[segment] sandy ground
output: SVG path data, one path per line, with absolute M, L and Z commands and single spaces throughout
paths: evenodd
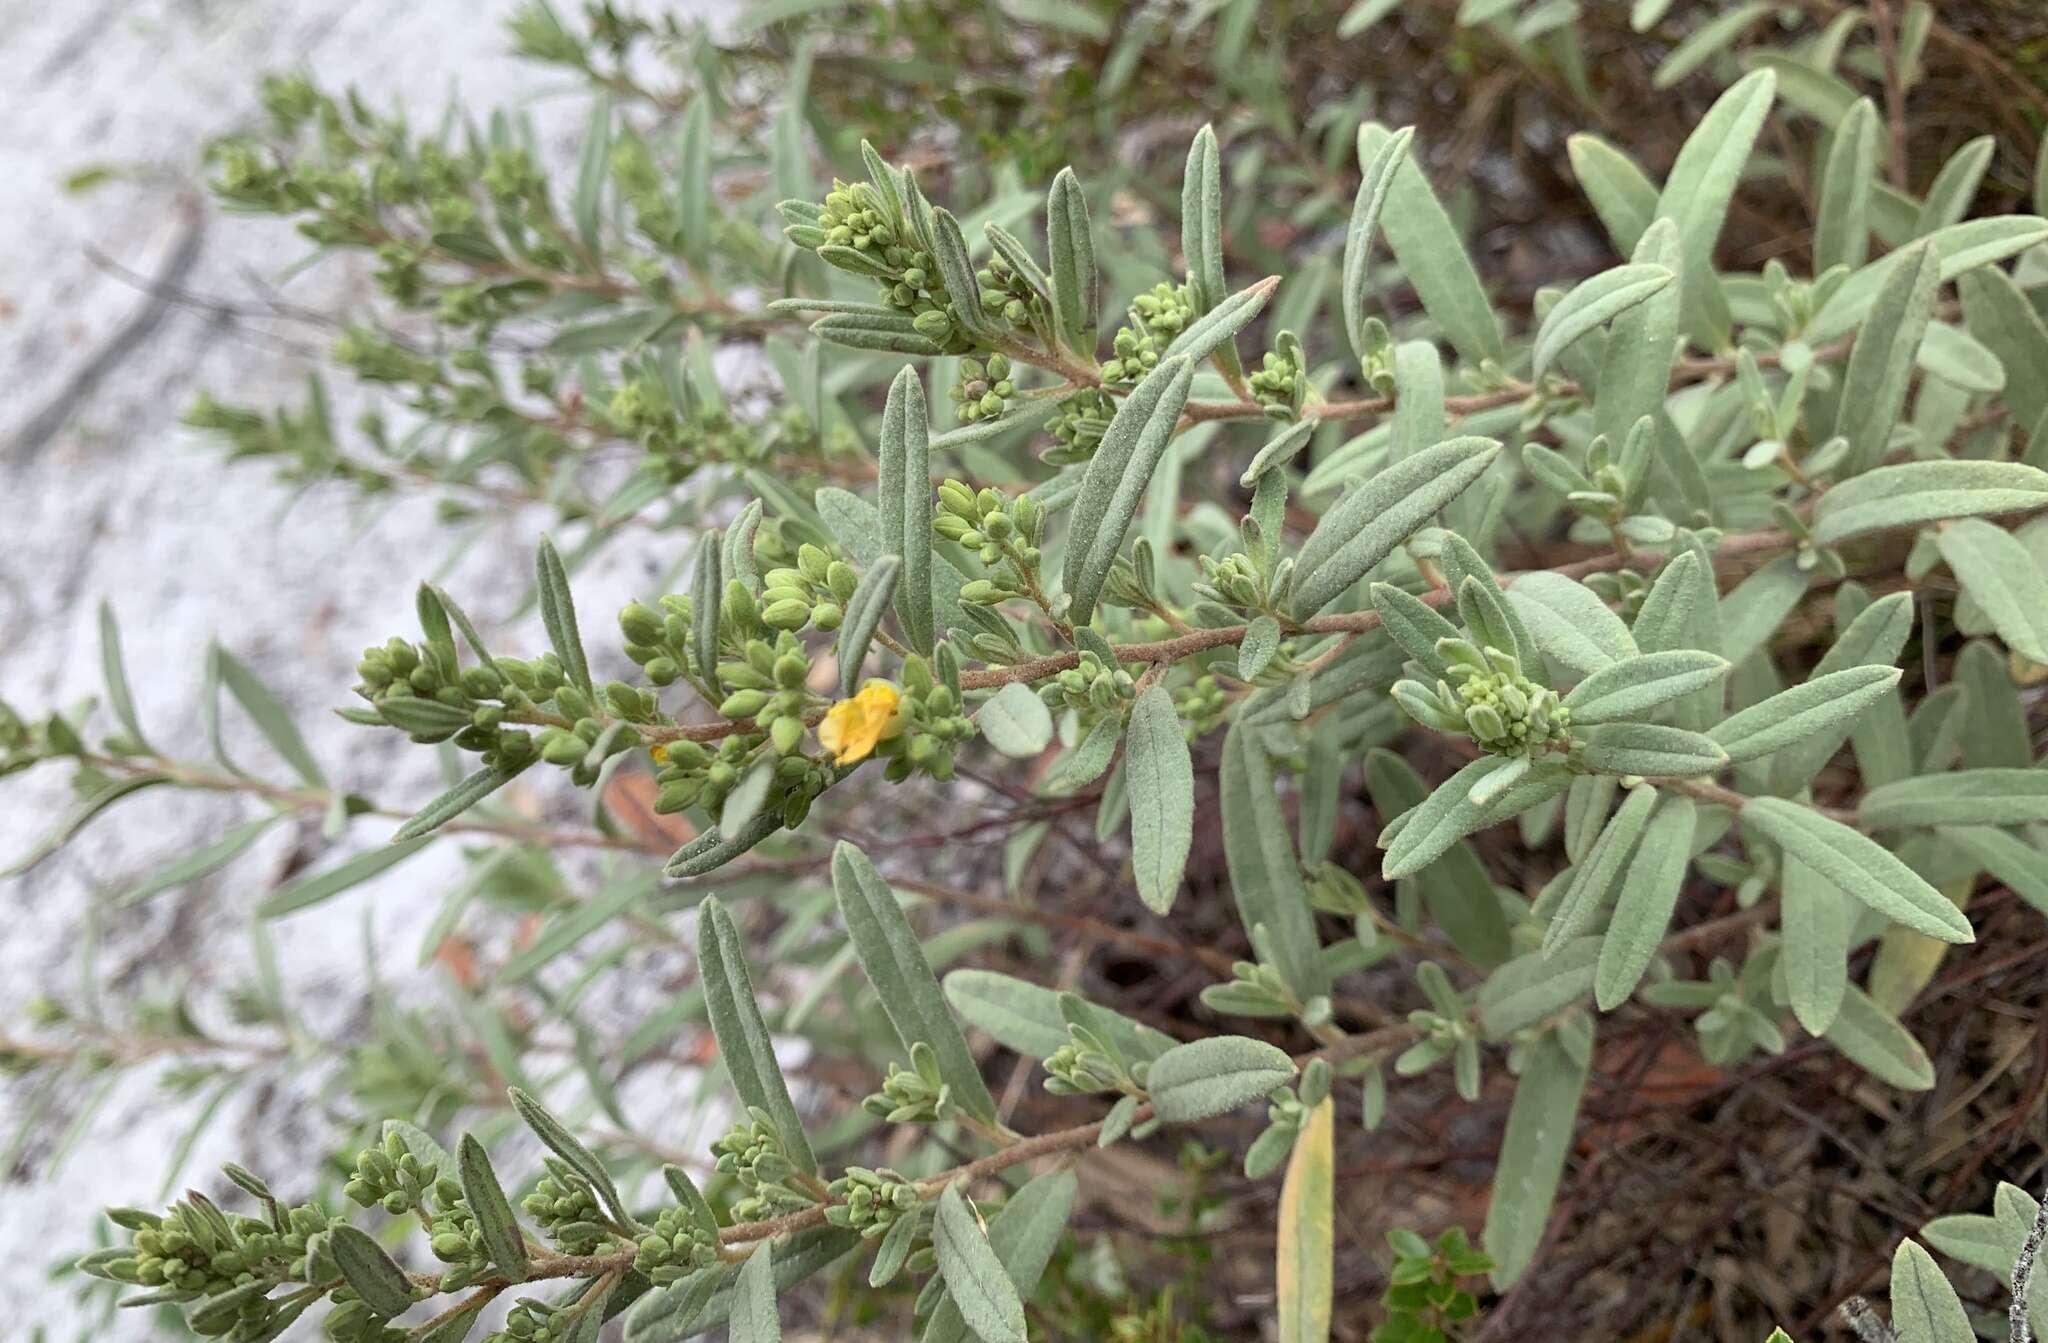
M 431 118 L 453 92 L 473 105 L 534 105 L 546 126 L 575 125 L 581 114 L 562 77 L 510 59 L 500 25 L 510 2 L 420 4 L 417 0 L 0 0 L 0 311 L 0 694 L 27 715 L 98 690 L 97 601 L 115 604 L 144 720 L 158 746 L 195 761 L 207 756 L 199 696 L 203 651 L 216 636 L 260 673 L 292 709 L 335 782 L 398 806 L 425 800 L 437 787 L 431 754 L 336 720 L 361 646 L 412 628 L 411 591 L 449 552 L 427 499 L 363 508 L 342 489 L 287 490 L 258 465 L 231 466 L 176 419 L 202 387 L 245 402 L 294 401 L 325 336 L 315 327 L 251 326 L 149 297 L 105 262 L 247 303 L 305 250 L 287 228 L 214 214 L 192 183 L 204 139 L 255 117 L 257 74 L 298 64 Z M 9 1338 L 46 1325 L 49 1340 L 157 1338 L 149 1322 L 126 1313 L 111 1329 L 88 1328 L 47 1266 L 90 1245 L 98 1205 L 155 1200 L 197 1101 L 165 1099 L 146 1069 L 94 1100 L 89 1088 L 64 1089 L 11 1167 L 0 1168 L 0 1298 L 12 1304 Z M 79 1005 L 89 907 L 255 813 L 248 801 L 162 791 L 139 797 L 26 878 L 0 884 L 0 1031 L 40 994 Z M 278 827 L 223 876 L 104 917 L 96 973 L 110 1019 L 152 988 L 185 983 L 208 1026 L 231 1033 L 222 998 L 249 969 L 248 914 L 295 849 L 322 844 L 314 825 Z M 280 961 L 315 1030 L 343 1028 L 354 1011 L 365 934 L 410 968 L 419 931 L 459 863 L 437 849 L 348 899 L 276 925 Z M 543 516 L 504 518 L 442 576 L 481 620 L 510 611 L 522 590 Z M 10 862 L 69 808 L 64 771 L 48 769 L 0 782 L 0 866 Z M 617 555 L 576 581 L 590 619 L 600 620 L 668 561 Z M 185 1178 L 248 1151 L 255 1096 L 232 1099 L 192 1150 Z M 283 292 L 297 304 L 343 312 L 366 292 L 359 269 L 332 261 L 291 279 Z M 136 171 L 87 195 L 64 195 L 61 180 L 95 163 Z M 0 1079 L 0 1149 L 24 1116 L 30 1088 Z M 389 825 L 363 823 L 325 861 L 383 839 Z M 57 1180 L 49 1166 L 72 1124 L 81 1124 Z M 285 776 L 253 743 L 240 749 Z

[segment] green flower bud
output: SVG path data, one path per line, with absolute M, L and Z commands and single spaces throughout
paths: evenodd
M 771 628 L 791 630 L 801 629 L 809 621 L 811 608 L 808 600 L 801 597 L 789 597 L 771 602 L 760 613 L 761 620 Z

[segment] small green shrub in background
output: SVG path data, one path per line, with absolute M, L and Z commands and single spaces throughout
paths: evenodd
M 538 5 L 513 24 L 520 54 L 586 75 L 593 103 L 579 164 L 559 180 L 520 118 L 466 111 L 431 135 L 295 75 L 265 83 L 269 126 L 210 151 L 223 204 L 291 219 L 319 248 L 367 253 L 393 320 L 349 327 L 333 361 L 390 405 L 344 429 L 319 390 L 296 410 L 202 399 L 188 421 L 290 480 L 439 493 L 451 525 L 531 505 L 556 515 L 538 549 L 532 617 L 482 629 L 440 585 L 420 585 L 419 627 L 364 650 L 344 717 L 463 762 L 447 793 L 397 808 L 333 784 L 268 690 L 224 647 L 208 660 L 208 703 L 252 718 L 289 774 L 173 752 L 136 718 L 109 611 L 104 712 L 0 713 L 0 767 L 72 766 L 81 811 L 30 863 L 128 796 L 154 786 L 247 792 L 259 814 L 126 893 L 138 901 L 225 866 L 283 818 L 324 811 L 330 833 L 402 817 L 391 842 L 270 891 L 262 920 L 321 903 L 451 837 L 481 847 L 435 925 L 536 913 L 541 925 L 443 1020 L 388 1007 L 348 1068 L 361 1142 L 324 1181 L 229 1172 L 244 1208 L 191 1194 L 164 1213 L 115 1209 L 118 1238 L 79 1265 L 237 1343 L 280 1337 L 304 1314 L 338 1341 L 593 1340 L 611 1318 L 637 1343 L 714 1330 L 761 1343 L 806 1279 L 835 1285 L 801 1309 L 896 1337 L 1200 1339 L 1222 1325 L 1201 1263 L 1120 1262 L 1114 1209 L 1084 1202 L 1091 1153 L 1214 1130 L 1237 1173 L 1192 1161 L 1174 1251 L 1247 1216 L 1272 1225 L 1262 1338 L 1475 1338 L 1485 1293 L 1521 1284 L 1584 1211 L 1558 1197 L 1568 1169 L 1605 1140 L 1578 1122 L 1591 1085 L 1630 1086 L 1602 1031 L 1649 1019 L 1718 1077 L 1839 1056 L 1902 1103 L 1937 1084 L 1937 1061 L 1901 1017 L 1946 963 L 1980 964 L 1987 905 L 2005 936 L 2048 904 L 2048 780 L 2031 741 L 2048 641 L 2048 171 L 2033 170 L 2031 212 L 1980 213 L 2021 148 L 1984 136 L 1917 176 L 1898 111 L 1954 32 L 1927 6 L 1633 6 L 1658 86 L 1717 90 L 1657 174 L 1616 125 L 1560 147 L 1613 256 L 1516 297 L 1469 245 L 1423 137 L 1349 91 L 1296 118 L 1284 41 L 1375 41 L 1397 8 L 1210 5 L 1192 16 L 1039 0 L 1011 8 L 876 6 L 847 31 L 811 27 L 828 5 L 766 4 L 729 40 L 599 5 L 576 27 Z M 1403 1091 L 1504 1108 L 1482 1217 L 1394 1235 L 1379 1306 L 1357 1290 L 1346 1169 L 1388 1143 Z M 1444 43 L 1452 69 L 1479 52 L 1597 112 L 1578 4 L 1467 2 Z M 666 1152 L 625 1111 L 621 1079 L 703 1021 L 718 1046 L 697 1097 L 733 1117 L 709 1150 Z M 2040 1226 L 2030 1198 L 2006 1185 L 1993 1216 L 1940 1216 L 1923 1237 L 1959 1263 L 2010 1275 L 2018 1339 Z M 1048 952 L 1053 933 L 1209 974 L 1197 1002 L 1095 1001 Z M 697 980 L 610 1039 L 578 1007 L 647 938 L 692 948 Z M 1885 1338 L 1966 1343 L 1971 1321 L 1941 1268 L 1912 1240 L 1898 1245 Z M 1161 155 L 1112 132 L 1160 125 L 1154 79 L 1206 54 L 1247 99 Z M 657 542 L 674 578 L 604 622 L 576 608 L 574 570 L 599 550 Z M 1763 263 L 1738 206 L 1758 189 L 1805 201 L 1811 240 Z M 1020 877 L 1067 845 L 1102 878 L 1091 908 L 1031 902 Z M 1058 98 L 992 127 L 999 61 L 1047 61 Z M 596 797 L 595 827 L 557 830 L 506 801 L 512 781 Z M 490 1151 L 500 1094 L 547 1151 L 541 1165 Z M 247 995 L 248 1017 L 292 1035 L 288 995 L 273 973 Z M 550 860 L 556 847 L 598 847 L 619 863 L 586 888 Z M 636 774 L 677 837 L 624 817 L 613 785 Z M 918 104 L 951 43 L 970 93 Z M 147 1037 L 216 1045 L 172 1006 Z M 1018 976 L 972 963 L 1005 941 L 1025 947 Z M 740 347 L 758 356 L 743 388 L 712 357 Z

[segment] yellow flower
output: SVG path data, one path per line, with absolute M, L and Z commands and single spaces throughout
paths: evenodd
M 850 764 L 866 758 L 880 742 L 894 737 L 902 730 L 904 718 L 899 690 L 887 681 L 869 680 L 853 698 L 839 701 L 831 707 L 817 729 L 819 741 L 831 753 L 838 764 Z
M 662 744 L 657 744 L 651 750 L 650 754 L 654 762 L 658 765 L 665 765 L 667 760 L 667 747 Z

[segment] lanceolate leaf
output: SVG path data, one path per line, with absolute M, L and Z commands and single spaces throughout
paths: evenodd
M 1295 1142 L 1283 1184 L 1278 1213 L 1276 1287 L 1279 1343 L 1324 1343 L 1329 1338 L 1334 1290 L 1334 1106 L 1327 1096 L 1312 1109 Z
M 1808 684 L 1845 669 L 1865 665 L 1889 666 L 1897 661 L 1916 619 L 1911 593 L 1899 592 L 1874 601 L 1857 614 L 1815 666 Z M 1895 689 L 1847 723 L 1839 723 L 1776 751 L 1771 774 L 1772 791 L 1786 796 L 1805 786 L 1850 736 L 1873 726 L 1886 731 L 1887 713 L 1904 727 Z M 1884 781 L 1870 778 L 1866 765 L 1865 786 Z
M 1565 575 L 1541 571 L 1519 576 L 1508 590 L 1508 598 L 1545 656 L 1558 665 L 1588 676 L 1612 663 L 1635 655 L 1638 651 L 1626 625 L 1589 589 Z
M 883 555 L 873 562 L 861 577 L 843 613 L 836 650 L 842 695 L 850 697 L 857 692 L 866 655 L 889 607 L 902 569 L 900 557 L 892 553 Z
M 1957 1294 L 1929 1253 L 1911 1239 L 1901 1242 L 1893 1258 L 1890 1292 L 1893 1325 L 1900 1343 L 1974 1343 L 1977 1335 Z
M 1645 653 L 1609 664 L 1582 681 L 1563 699 L 1575 727 L 1641 717 L 1669 701 L 1719 683 L 1729 667 L 1725 660 L 1714 654 L 1692 649 L 1673 649 L 1661 652 Z
M 432 836 L 421 836 L 366 851 L 334 867 L 301 879 L 276 891 L 258 906 L 257 917 L 267 919 L 281 917 L 332 898 L 400 863 L 432 841 Z
M 1153 911 L 1162 915 L 1169 911 L 1177 894 L 1193 838 L 1194 808 L 1194 773 L 1186 739 L 1169 691 L 1156 684 L 1140 695 L 1132 711 L 1126 738 L 1127 781 L 1134 876 L 1141 900 Z
M 1020 1296 L 975 1217 L 968 1208 L 957 1184 L 949 1184 L 939 1198 L 933 1236 L 939 1268 L 949 1295 L 968 1326 L 983 1343 L 1025 1343 L 1025 1316 Z
M 1533 355 L 1533 375 L 1540 380 L 1554 360 L 1575 341 L 1663 290 L 1674 278 L 1674 273 L 1662 265 L 1628 264 L 1605 271 L 1580 283 L 1548 312 L 1537 335 Z
M 590 673 L 577 625 L 575 610 L 565 568 L 551 541 L 543 537 L 537 555 L 537 589 L 541 614 L 551 643 L 570 681 L 588 696 L 595 698 Z
M 2048 664 L 2048 575 L 2027 548 L 2007 530 L 1977 518 L 1958 520 L 1936 530 L 1938 549 L 1964 591 L 1982 608 L 2007 646 L 2036 664 Z
M 774 1052 L 773 1043 L 755 997 L 738 932 L 717 897 L 707 897 L 699 906 L 698 953 L 708 1015 L 726 1068 L 743 1105 L 765 1111 L 772 1119 L 792 1161 L 805 1174 L 816 1174 L 817 1164 Z
M 1483 968 L 1490 969 L 1509 958 L 1511 948 L 1509 927 L 1493 882 L 1483 862 L 1467 845 L 1454 841 L 1437 860 L 1414 874 L 1430 911 L 1461 955 Z M 1412 767 L 1392 750 L 1374 749 L 1366 757 L 1366 781 L 1375 808 L 1386 823 L 1423 804 L 1430 791 Z
M 1058 1247 L 1078 1193 L 1078 1180 L 1073 1170 L 1059 1170 L 1040 1175 L 1009 1196 L 1000 1211 L 988 1221 L 987 1242 L 1020 1300 L 1030 1299 Z M 970 1331 L 961 1309 L 948 1292 L 933 1312 L 919 1343 L 966 1343 Z
M 922 1041 L 933 1049 L 955 1104 L 984 1122 L 995 1119 L 994 1102 L 916 938 L 893 893 L 861 849 L 843 840 L 833 851 L 832 870 L 834 890 L 856 952 L 905 1048 Z
M 457 1156 L 459 1181 L 476 1220 L 487 1254 L 500 1272 L 515 1283 L 526 1280 L 529 1267 L 523 1236 L 503 1189 L 497 1180 L 486 1152 L 473 1135 L 464 1134 L 459 1144 Z
M 1846 372 L 1835 433 L 1849 441 L 1851 472 L 1873 469 L 1883 458 L 1912 377 L 1916 355 L 1926 331 L 1940 279 L 1940 256 L 1932 240 L 1922 240 L 1894 256 L 1900 257 L 1877 295 L 1857 337 Z
M 1783 956 L 1786 985 L 1795 1016 L 1810 1034 L 1821 1037 L 1833 1025 L 1847 987 L 1847 967 L 1853 911 L 1847 896 L 1801 861 L 1787 857 L 1782 871 L 1780 922 L 1784 940 Z
M 1220 304 L 1228 292 L 1224 276 L 1222 227 L 1223 213 L 1219 146 L 1213 128 L 1206 125 L 1195 135 L 1188 154 L 1183 181 L 1181 226 L 1183 253 L 1197 316 Z
M 2021 463 L 1941 459 L 1878 467 L 1828 490 L 1814 510 L 1814 540 L 1828 546 L 1870 531 L 1913 526 L 1944 519 L 1987 516 L 2048 509 L 2048 472 Z
M 914 368 L 906 366 L 891 383 L 883 418 L 879 450 L 878 506 L 883 543 L 902 559 L 893 603 L 909 642 L 915 650 L 929 655 L 935 635 L 932 590 L 933 505 L 930 478 L 930 439 L 923 390 Z
M 1922 776 L 1874 788 L 1864 798 L 1858 812 L 1864 824 L 1876 829 L 1940 825 L 2024 825 L 2048 821 L 2048 769 L 1988 768 Z
M 393 836 L 394 842 L 401 843 L 423 836 L 461 815 L 490 794 L 516 778 L 527 766 L 523 764 L 516 767 L 488 766 L 477 770 L 413 815 Z
M 1054 313 L 1061 336 L 1077 353 L 1092 357 L 1096 346 L 1100 300 L 1090 218 L 1086 198 L 1072 169 L 1064 167 L 1054 179 L 1047 206 L 1047 235 Z
M 1697 811 L 1692 799 L 1675 793 L 1663 796 L 1622 878 L 1614 912 L 1601 943 L 1595 981 L 1595 1002 L 1602 1011 L 1612 1010 L 1630 996 L 1655 955 L 1680 894 L 1691 859 Z
M 1586 929 L 1629 860 L 1657 802 L 1658 790 L 1648 785 L 1638 785 L 1631 789 L 1626 801 L 1605 826 L 1584 860 L 1576 866 L 1570 883 L 1544 934 L 1543 952 L 1554 956 L 1567 942 Z
M 1263 927 L 1281 964 L 1275 966 L 1302 1001 L 1327 992 L 1329 985 L 1297 856 L 1274 790 L 1273 771 L 1253 728 L 1235 724 L 1225 736 L 1219 779 L 1225 854 L 1239 915 L 1247 931 Z
M 1054 727 L 1049 709 L 1028 686 L 1020 681 L 1005 686 L 980 707 L 976 719 L 981 732 L 998 751 L 1013 758 L 1028 759 L 1041 754 L 1051 742 Z
M 1728 756 L 1711 738 L 1680 728 L 1648 723 L 1616 723 L 1594 729 L 1587 738 L 1582 755 L 1587 767 L 1606 773 L 1652 777 L 1688 777 L 1714 772 L 1728 764 Z
M 1117 558 L 1150 481 L 1173 436 L 1192 383 L 1194 361 L 1180 357 L 1161 362 L 1121 404 L 1090 461 L 1074 510 L 1064 582 L 1072 603 L 1070 617 L 1079 626 L 1091 619 L 1097 598 Z
M 730 1343 L 781 1343 L 782 1334 L 776 1300 L 776 1286 L 773 1265 L 773 1240 L 764 1240 L 757 1243 L 739 1272 L 734 1288 L 728 1327 Z
M 1869 838 L 1801 804 L 1777 798 L 1753 798 L 1740 812 L 1744 828 L 1761 834 L 1853 898 L 1865 902 L 1894 921 L 1943 942 L 1968 942 L 1974 940 L 1968 921 L 1953 904 L 1892 853 Z
M 1310 617 L 1344 592 L 1482 475 L 1501 450 L 1498 440 L 1475 437 L 1454 438 L 1392 465 L 1339 500 L 1323 517 L 1299 552 L 1291 590 L 1291 607 L 1297 618 Z
M 1579 132 L 1567 138 L 1567 152 L 1574 173 L 1618 252 L 1635 253 L 1645 232 L 1658 215 L 1659 189 L 1633 160 L 1597 135 Z
M 1712 264 L 1713 254 L 1731 200 L 1774 97 L 1777 83 L 1772 71 L 1759 70 L 1744 77 L 1720 96 L 1688 137 L 1670 171 L 1657 204 L 1656 215 L 1671 217 L 1678 226 L 1684 324 L 1695 340 L 1710 346 L 1718 345 L 1727 322 Z
M 1369 280 L 1373 241 L 1397 168 L 1404 162 L 1415 130 L 1408 126 L 1387 136 L 1378 146 L 1370 161 L 1361 161 L 1362 178 L 1354 202 L 1346 234 L 1342 273 L 1341 294 L 1346 332 L 1355 356 L 1363 361 L 1367 353 L 1364 339 L 1365 301 Z
M 328 1250 L 349 1286 L 373 1312 L 386 1319 L 401 1314 L 412 1306 L 411 1286 L 404 1272 L 366 1232 L 345 1223 L 328 1232 Z
M 1168 1123 L 1190 1123 L 1235 1109 L 1263 1097 L 1294 1078 L 1296 1068 L 1288 1055 L 1274 1046 L 1247 1037 L 1220 1035 L 1173 1047 L 1151 1064 L 1146 1084 L 1157 1116 Z
M 1500 360 L 1505 352 L 1499 320 L 1455 227 L 1411 155 L 1400 154 L 1379 219 L 1404 276 L 1414 288 L 1426 311 L 1465 360 L 1475 364 L 1485 359 Z M 1370 122 L 1358 131 L 1358 159 L 1362 167 L 1374 164 L 1394 134 Z
M 1708 735 L 1726 751 L 1732 764 L 1764 756 L 1823 732 L 1847 731 L 1861 713 L 1892 690 L 1903 673 L 1888 665 L 1865 665 L 1821 675 L 1730 716 Z
M 1484 1245 L 1497 1264 L 1492 1276 L 1497 1288 L 1504 1289 L 1516 1281 L 1534 1260 L 1541 1244 L 1575 1130 L 1577 1112 L 1588 1070 L 1549 1035 L 1526 1050 L 1524 1068 L 1511 1103 L 1484 1230 Z
M 1878 138 L 1878 114 L 1871 100 L 1860 99 L 1836 129 L 1821 180 L 1818 216 L 1814 240 L 1814 271 L 1819 274 L 1836 265 L 1859 268 L 1867 258 L 1869 235 L 1869 201 L 1876 170 L 1876 149 Z
M 1929 234 L 1920 241 L 1933 245 L 1940 258 L 1940 282 L 1951 281 L 1964 273 L 2011 258 L 2048 238 L 2048 219 L 2025 216 L 1997 216 L 1969 220 Z M 1878 294 L 1890 283 L 1898 267 L 1917 264 L 1918 254 L 1906 247 L 1865 265 L 1841 284 L 1806 329 L 1805 340 L 1815 344 L 1832 341 L 1854 330 L 1871 310 Z
M 1409 875 L 1434 861 L 1463 836 L 1505 820 L 1565 790 L 1572 775 L 1560 768 L 1538 768 L 1496 795 L 1483 806 L 1472 802 L 1471 793 L 1476 784 L 1506 763 L 1497 757 L 1485 757 L 1467 766 L 1433 790 L 1421 806 L 1404 815 L 1400 827 L 1391 834 L 1383 829 L 1380 842 L 1388 847 L 1382 861 L 1382 876 L 1391 879 Z
M 1601 364 L 1595 398 L 1595 432 L 1607 434 L 1611 444 L 1621 444 L 1642 416 L 1658 416 L 1663 408 L 1675 353 L 1681 314 L 1682 287 L 1666 284 L 1638 305 L 1613 319 Z M 1671 268 L 1679 265 L 1679 241 L 1676 224 L 1661 218 L 1647 228 L 1632 255 L 1633 265 Z

